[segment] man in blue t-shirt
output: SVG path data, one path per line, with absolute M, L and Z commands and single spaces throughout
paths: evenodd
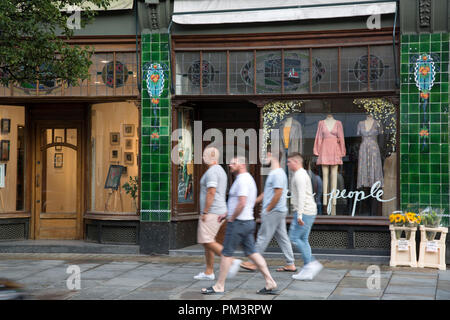
M 291 243 L 287 233 L 286 224 L 286 217 L 288 213 L 287 202 L 287 191 L 288 187 L 287 176 L 283 169 L 280 166 L 279 160 L 272 154 L 268 151 L 267 156 L 268 163 L 271 167 L 271 171 L 267 178 L 265 183 L 264 192 L 257 198 L 256 203 L 263 202 L 263 208 L 261 214 L 261 224 L 257 236 L 256 249 L 261 255 L 265 251 L 269 243 L 274 236 L 278 243 L 286 259 L 286 265 L 277 269 L 277 271 L 295 272 L 296 268 L 294 262 L 294 256 Z M 256 265 L 251 262 L 242 262 L 241 267 L 248 270 L 256 270 Z

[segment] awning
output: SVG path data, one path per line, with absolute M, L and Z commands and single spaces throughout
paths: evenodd
M 174 5 L 173 22 L 180 24 L 212 24 L 287 21 L 311 19 L 331 18 L 373 15 L 374 14 L 385 14 L 394 13 L 396 9 L 396 1 L 384 1 L 364 0 L 360 1 L 350 0 L 283 0 L 285 1 L 274 0 L 175 0 Z
M 132 9 L 134 0 L 111 0 L 110 4 L 106 10 L 123 10 Z M 97 6 L 88 1 L 84 4 L 84 6 L 96 11 L 102 11 L 106 9 L 104 9 Z M 66 6 L 66 8 L 60 11 L 65 11 L 69 10 L 71 11 L 78 10 L 74 7 L 68 6 Z

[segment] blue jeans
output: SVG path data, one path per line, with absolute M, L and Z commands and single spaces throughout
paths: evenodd
M 289 235 L 291 241 L 297 248 L 300 252 L 305 265 L 313 261 L 314 259 L 311 252 L 311 248 L 308 240 L 310 232 L 315 220 L 316 215 L 307 215 L 303 214 L 302 217 L 304 223 L 303 227 L 299 225 L 297 219 L 297 212 L 295 212 L 290 226 Z

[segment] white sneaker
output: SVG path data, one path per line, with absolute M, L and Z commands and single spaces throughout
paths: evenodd
M 213 273 L 209 275 L 205 274 L 204 272 L 200 272 L 200 273 L 194 276 L 193 278 L 196 280 L 215 280 L 215 276 L 214 273 Z
M 315 278 L 320 272 L 323 268 L 323 265 L 317 260 L 313 260 L 315 261 L 310 262 L 307 266 L 310 271 L 311 271 L 313 279 L 314 278 Z
M 311 280 L 313 279 L 313 275 L 310 269 L 305 267 L 298 273 L 293 275 L 292 278 L 296 280 L 301 280 L 306 281 Z
M 227 278 L 231 278 L 235 277 L 238 271 L 239 271 L 240 265 L 242 262 L 242 260 L 238 259 L 234 259 L 228 273 Z

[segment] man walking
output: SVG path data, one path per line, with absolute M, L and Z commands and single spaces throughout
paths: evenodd
M 287 177 L 285 172 L 280 166 L 279 159 L 269 152 L 267 155 L 268 163 L 271 167 L 271 171 L 268 176 L 265 183 L 264 192 L 257 198 L 256 203 L 263 202 L 263 206 L 261 214 L 261 225 L 258 231 L 256 245 L 255 247 L 256 251 L 262 254 L 266 249 L 271 239 L 275 237 L 286 259 L 286 265 L 276 270 L 278 271 L 295 272 L 296 268 L 294 262 L 294 256 L 290 240 L 287 233 L 286 224 L 286 216 L 288 212 L 287 203 Z M 242 268 L 253 271 L 258 267 L 251 262 L 243 262 L 241 265 Z
M 241 244 L 244 250 L 245 255 L 249 257 L 257 266 L 265 278 L 265 287 L 257 292 L 261 294 L 277 294 L 276 290 L 277 284 L 271 276 L 264 258 L 255 250 L 254 239 L 255 224 L 253 210 L 257 194 L 257 190 L 255 182 L 252 176 L 247 171 L 245 158 L 241 157 L 236 157 L 231 160 L 230 165 L 230 171 L 237 177 L 230 189 L 228 203 L 228 214 L 220 217 L 224 219 L 227 217 L 227 225 L 223 249 L 221 257 L 219 280 L 213 286 L 200 290 L 204 294 L 223 294 L 225 289 L 225 283 L 227 275 L 230 269 L 230 277 L 234 276 L 237 272 L 241 261 L 237 259 L 233 261 L 233 254 L 237 246 Z M 239 264 L 233 263 L 237 261 Z
M 292 220 L 289 232 L 289 236 L 292 242 L 300 251 L 304 262 L 304 266 L 300 272 L 292 276 L 295 280 L 312 280 L 323 268 L 322 264 L 312 256 L 311 249 L 308 238 L 317 213 L 317 208 L 312 190 L 311 178 L 303 167 L 303 156 L 299 153 L 293 153 L 288 156 L 287 166 L 294 174 L 291 184 L 292 202 L 294 209 L 294 216 Z
M 213 147 L 209 147 L 204 150 L 203 159 L 204 163 L 208 165 L 208 170 L 205 172 L 200 181 L 200 216 L 198 224 L 197 237 L 197 242 L 203 245 L 205 249 L 206 270 L 194 276 L 195 280 L 215 280 L 214 269 L 214 254 L 220 256 L 223 248 L 221 244 L 216 241 L 216 237 L 224 221 L 219 221 L 219 216 L 227 213 L 226 196 L 227 180 L 227 176 L 224 170 L 219 164 L 219 150 Z

